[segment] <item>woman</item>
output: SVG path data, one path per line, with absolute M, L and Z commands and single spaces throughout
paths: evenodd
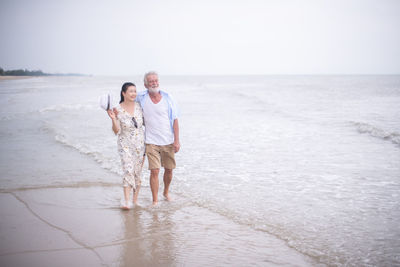
M 107 112 L 112 121 L 112 129 L 117 136 L 118 134 L 118 151 L 121 158 L 121 161 L 123 173 L 123 184 L 125 203 L 122 207 L 124 209 L 129 209 L 131 205 L 130 202 L 130 192 L 133 188 L 133 203 L 136 205 L 141 183 L 141 177 L 144 158 L 145 147 L 144 144 L 143 114 L 139 103 L 135 102 L 136 96 L 137 94 L 135 84 L 128 82 L 123 84 L 121 91 L 121 96 L 120 105 L 112 110 L 110 108 Z

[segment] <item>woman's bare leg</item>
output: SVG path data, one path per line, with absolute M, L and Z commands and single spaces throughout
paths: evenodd
M 136 185 L 136 190 L 134 192 L 133 200 L 133 204 L 137 205 L 137 201 L 140 189 L 141 186 L 139 184 L 137 187 Z
M 129 209 L 129 205 L 130 193 L 131 188 L 127 186 L 125 187 L 123 187 L 125 201 L 125 205 L 122 206 L 123 209 Z

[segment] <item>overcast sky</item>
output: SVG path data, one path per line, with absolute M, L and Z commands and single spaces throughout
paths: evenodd
M 128 0 L 124 1 L 96 0 L 0 0 L 0 67 L 7 69 L 25 68 L 30 69 L 40 69 L 46 72 L 79 73 L 105 75 L 123 75 L 142 74 L 148 70 L 156 70 L 164 74 L 371 74 L 400 74 L 400 1 L 396 0 L 211 0 L 148 0 L 144 1 Z

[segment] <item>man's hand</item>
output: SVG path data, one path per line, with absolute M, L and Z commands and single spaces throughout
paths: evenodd
M 180 145 L 179 141 L 175 141 L 173 145 L 175 153 L 177 153 L 180 149 Z
M 180 150 L 179 133 L 179 128 L 178 119 L 175 119 L 173 125 L 174 141 L 174 145 L 173 143 L 175 153 L 176 153 Z

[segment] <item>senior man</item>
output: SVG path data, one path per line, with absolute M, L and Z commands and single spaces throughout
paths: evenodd
M 176 166 L 175 155 L 180 149 L 179 135 L 178 112 L 176 104 L 172 99 L 171 95 L 159 89 L 159 83 L 158 74 L 152 71 L 145 74 L 144 79 L 144 85 L 148 90 L 138 93 L 136 98 L 142 107 L 145 124 L 145 135 L 146 153 L 148 160 L 150 173 L 150 185 L 152 193 L 153 202 L 153 206 L 157 205 L 158 201 L 159 179 L 159 172 L 161 167 L 165 168 L 163 177 L 164 185 L 164 189 L 163 196 L 169 201 L 171 200 L 169 193 L 169 187 L 171 183 L 173 175 L 173 170 Z

